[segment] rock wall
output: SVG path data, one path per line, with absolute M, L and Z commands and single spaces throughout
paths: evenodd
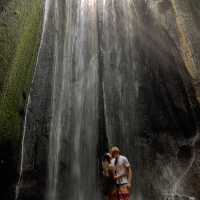
M 52 158 L 56 157 L 58 160 L 52 159 L 52 173 L 56 168 L 58 177 L 52 175 L 53 185 L 59 200 L 72 194 L 71 198 L 87 199 L 87 195 L 96 195 L 93 188 L 94 184 L 87 190 L 85 186 L 95 182 L 94 171 L 94 155 L 97 153 L 97 160 L 101 158 L 102 152 L 110 145 L 118 145 L 128 157 L 135 171 L 133 198 L 148 200 L 173 198 L 174 195 L 180 196 L 176 198 L 184 199 L 186 195 L 199 199 L 198 189 L 194 187 L 185 187 L 189 182 L 199 183 L 198 173 L 198 167 L 195 167 L 198 162 L 198 135 L 200 117 L 198 95 L 198 88 L 196 87 L 199 57 L 194 45 L 199 42 L 197 31 L 198 29 L 197 12 L 192 10 L 193 5 L 186 2 L 149 0 L 125 1 L 105 1 L 98 7 L 96 1 L 80 1 L 76 0 L 67 3 L 55 1 L 51 5 L 48 21 L 50 30 L 45 34 L 46 38 L 40 58 L 40 62 L 32 93 L 25 143 L 25 159 L 23 163 L 23 169 L 24 179 L 22 180 L 20 197 L 25 200 L 30 198 L 41 199 L 45 197 L 45 180 L 48 180 L 47 175 L 48 146 L 50 129 L 48 119 L 52 119 L 56 131 L 52 131 L 50 151 Z M 82 100 L 85 83 L 90 82 L 91 79 L 100 85 L 98 92 L 98 108 L 95 112 L 99 119 L 98 128 L 94 128 L 94 123 L 88 127 L 91 121 L 92 112 L 87 118 L 87 104 L 91 109 L 94 104 L 89 105 L 95 92 L 88 93 Z M 52 75 L 57 78 L 54 87 L 53 101 L 57 107 L 53 109 L 56 114 L 51 115 Z M 98 67 L 98 79 L 90 74 L 92 70 L 86 70 L 88 66 Z M 92 54 L 89 44 L 95 41 L 97 42 L 97 48 Z M 88 169 L 92 169 L 90 179 L 84 178 Z M 94 142 L 98 139 L 97 152 L 94 150 Z M 80 123 L 84 123 L 78 131 L 72 127 L 79 127 Z M 84 161 L 92 158 L 93 162 L 88 161 L 86 167 Z M 60 73 L 67 70 L 71 71 L 65 75 Z M 91 135 L 87 128 L 93 128 Z M 190 30 L 195 38 L 193 43 Z M 185 8 L 184 17 L 180 13 Z M 48 55 L 54 55 L 55 61 Z M 41 78 L 46 75 L 46 82 Z M 70 179 L 72 184 L 66 186 Z M 60 151 L 61 160 L 57 157 Z M 83 11 L 79 17 L 79 9 Z M 98 138 L 94 135 L 98 130 Z M 77 22 L 81 23 L 75 28 Z M 80 83 L 81 89 L 77 90 Z M 83 107 L 83 112 L 78 110 Z M 69 194 L 68 191 L 76 191 Z M 87 184 L 82 185 L 85 180 Z
M 165 29 L 170 35 L 176 44 L 181 54 L 187 69 L 192 79 L 193 84 L 195 88 L 198 100 L 199 100 L 199 90 L 200 92 L 199 85 L 199 73 L 200 46 L 200 41 L 199 30 L 200 28 L 199 17 L 200 2 L 195 0 L 193 1 L 183 0 L 185 1 L 175 0 L 165 0 L 167 1 L 159 0 L 149 0 L 148 3 L 151 10 L 157 23 Z
M 166 151 L 173 153 L 168 155 L 169 157 L 162 160 L 169 160 L 170 156 L 170 166 L 165 164 L 163 175 L 166 179 L 161 181 L 161 178 L 158 182 L 163 184 L 162 188 L 166 188 L 162 193 L 171 193 L 166 189 L 171 187 L 169 179 L 171 179 L 171 183 L 175 183 L 172 187 L 171 195 L 173 195 L 173 187 L 176 192 L 182 194 L 182 198 L 186 198 L 192 196 L 198 199 L 199 197 L 199 191 L 196 186 L 199 184 L 199 142 L 198 138 L 199 132 L 199 78 L 199 70 L 200 53 L 199 44 L 200 40 L 199 33 L 199 11 L 200 1 L 159 0 L 148 0 L 147 4 L 152 24 L 146 23 L 148 34 L 158 42 L 160 38 L 159 49 L 164 49 L 163 59 L 171 60 L 174 70 L 180 73 L 174 76 L 166 71 L 167 60 L 163 61 L 159 68 L 163 74 L 162 78 L 169 89 L 170 95 L 175 106 L 172 110 L 176 108 L 176 116 L 171 113 L 164 121 L 166 122 L 171 118 L 174 122 L 170 123 L 173 128 L 171 129 L 165 127 L 165 131 L 173 133 L 176 138 L 166 139 L 165 143 L 170 144 L 172 151 L 165 146 L 165 145 L 159 150 L 161 142 L 157 137 L 157 141 L 153 148 L 156 158 L 153 159 L 158 163 L 152 165 L 162 166 L 162 161 L 158 158 L 162 155 L 167 155 Z M 182 101 L 186 97 L 192 109 L 187 110 Z M 156 119 L 161 119 L 163 114 L 157 114 L 149 121 L 153 122 Z M 177 76 L 180 76 L 183 85 L 171 82 L 173 79 L 178 81 Z M 149 113 L 153 113 L 164 109 L 158 107 Z M 153 54 L 158 55 L 157 48 L 150 50 Z M 177 87 L 184 87 L 185 93 L 187 96 L 183 97 L 183 90 Z M 162 124 L 162 121 L 155 123 L 155 128 Z M 177 124 L 171 124 L 176 121 L 178 123 L 180 128 L 177 129 Z M 155 83 L 158 87 L 162 88 L 161 84 Z M 157 106 L 159 105 L 157 100 L 153 99 Z M 167 98 L 167 94 L 165 94 L 163 100 Z M 180 144 L 172 144 L 173 141 Z M 161 32 L 163 32 L 163 36 L 160 37 Z M 158 90 L 156 94 L 161 94 Z M 159 128 L 158 132 L 162 132 L 160 128 Z M 166 133 L 162 133 L 164 138 Z M 178 168 L 179 173 L 175 172 Z M 151 56 L 151 61 L 153 60 L 153 56 Z M 146 55 L 149 54 L 148 49 Z M 155 186 L 159 188 L 159 184 Z M 150 45 L 155 47 L 155 44 Z M 167 58 L 170 54 L 172 55 L 168 58 Z M 197 113 L 194 115 L 191 113 Z M 156 171 L 155 167 L 153 171 Z M 179 174 L 181 171 L 183 174 Z M 170 69 L 169 65 L 167 68 Z M 195 123 L 196 125 L 192 128 Z M 144 16 L 144 21 L 146 20 Z M 166 79 L 164 78 L 166 74 Z M 155 80 L 155 75 L 153 79 Z M 169 105 L 169 100 L 167 104 Z
M 0 178 L 1 176 L 0 185 L 0 195 L 2 200 L 13 199 L 13 198 L 18 170 L 20 155 L 22 130 L 27 97 L 30 87 L 37 56 L 37 52 L 40 41 L 40 37 L 42 24 L 42 20 L 43 4 L 41 0 L 12 0 L 6 1 L 2 0 L 0 3 L 0 75 L 1 73 L 0 82 Z
M 55 109 L 55 113 L 61 111 L 63 117 L 57 113 L 62 124 L 62 149 L 61 154 L 59 183 L 61 187 L 60 198 L 66 197 L 70 191 L 78 191 L 69 194 L 78 198 L 96 193 L 93 189 L 88 190 L 83 188 L 79 181 L 81 176 L 87 176 L 87 173 L 76 173 L 77 168 L 85 172 L 90 171 L 91 163 L 87 162 L 87 170 L 83 168 L 82 160 L 88 159 L 89 154 L 94 162 L 94 155 L 100 158 L 107 145 L 118 145 L 128 157 L 134 169 L 134 189 L 133 198 L 145 200 L 152 200 L 173 199 L 173 195 L 178 199 L 200 198 L 199 189 L 199 162 L 200 158 L 198 134 L 200 118 L 199 99 L 199 63 L 200 57 L 199 42 L 199 10 L 200 4 L 198 0 L 157 0 L 113 1 L 105 0 L 102 6 L 102 16 L 95 17 L 100 14 L 95 9 L 91 12 L 93 17 L 89 17 L 87 10 L 95 7 L 95 1 L 89 0 L 83 3 L 82 24 L 93 24 L 86 29 L 84 25 L 74 29 L 75 23 L 64 23 L 68 20 L 80 19 L 75 11 L 79 6 L 75 0 L 69 1 L 67 5 L 74 5 L 66 10 L 64 1 L 48 1 L 53 2 L 49 8 L 48 22 L 39 56 L 36 74 L 30 96 L 31 101 L 28 110 L 24 148 L 23 177 L 20 183 L 20 192 L 19 199 L 28 200 L 45 199 L 48 171 L 47 164 L 48 160 L 50 123 L 52 119 L 52 94 L 55 89 L 53 101 L 60 107 L 58 99 L 62 97 L 63 106 L 70 100 L 70 113 L 67 106 L 60 110 Z M 40 22 L 30 26 L 30 21 L 41 22 L 40 15 L 36 17 L 34 10 L 29 7 L 37 4 L 41 10 L 40 1 L 19 1 L 20 8 L 13 6 L 14 0 L 0 9 L 3 17 L 10 5 L 12 11 L 7 19 L 13 28 L 7 32 L 7 25 L 3 21 L 1 26 L 4 34 L 13 39 L 13 32 L 18 26 L 17 22 L 25 16 L 30 16 L 20 29 L 15 32 L 17 39 L 6 41 L 4 54 L 0 58 L 1 63 L 12 63 L 1 69 L 4 75 L 0 85 L 2 95 L 0 100 L 1 152 L 6 152 L 2 157 L 2 174 L 7 174 L 3 180 L 9 180 L 7 185 L 1 187 L 2 191 L 14 182 L 16 175 L 16 164 L 19 140 L 22 127 L 22 119 L 24 115 L 24 105 L 31 75 L 24 66 L 32 66 L 37 51 L 31 51 L 38 46 L 38 33 Z M 91 77 L 100 82 L 98 92 L 98 109 L 95 113 L 99 118 L 97 131 L 91 124 L 91 113 L 86 109 L 86 105 L 91 108 L 91 96 L 95 97 L 93 92 L 88 92 L 83 102 L 79 96 L 85 91 L 82 87 L 82 81 L 89 84 Z M 92 55 L 87 48 L 91 42 L 88 32 L 98 44 L 98 54 L 93 61 Z M 98 79 L 91 74 L 91 70 L 86 70 L 86 73 L 79 73 L 80 66 L 84 69 L 93 65 L 98 68 Z M 64 47 L 69 50 L 63 41 L 69 41 L 74 52 L 68 57 L 63 54 Z M 69 67 L 72 71 L 72 78 L 67 72 L 65 78 L 62 72 L 65 66 Z M 83 124 L 79 131 L 75 132 L 73 128 L 66 129 L 66 127 L 76 127 L 80 120 Z M 96 22 L 98 29 L 98 42 L 93 35 Z M 87 144 L 98 140 L 97 152 L 94 151 L 94 144 Z M 60 86 L 65 84 L 68 89 L 61 93 Z M 69 66 L 64 63 L 70 56 L 72 62 Z M 57 67 L 64 66 L 56 73 L 54 66 L 57 61 Z M 53 86 L 52 76 L 60 83 Z M 93 129 L 92 135 L 87 129 L 89 123 Z M 71 92 L 74 99 L 65 99 L 65 94 L 70 96 Z M 27 6 L 32 15 L 28 12 L 20 13 Z M 79 103 L 84 108 L 81 116 L 79 110 Z M 76 62 L 86 59 L 88 64 L 78 66 L 84 62 Z M 78 34 L 63 34 L 76 32 L 78 30 L 85 30 Z M 85 45 L 80 47 L 78 42 L 83 40 Z M 70 161 L 71 158 L 75 160 L 73 168 Z M 7 54 L 7 49 L 9 43 L 11 52 Z M 74 38 L 74 43 L 70 43 L 70 37 Z M 72 184 L 68 187 L 69 176 Z M 57 121 L 57 115 L 53 115 L 55 122 Z M 92 183 L 84 178 L 88 185 Z M 80 80 L 81 89 L 77 86 Z M 93 134 L 98 132 L 98 138 Z M 10 164 L 14 162 L 14 169 Z M 73 173 L 67 174 L 71 169 Z M 88 20 L 83 20 L 86 15 Z M 81 40 L 76 39 L 81 35 Z M 65 134 L 67 129 L 69 134 Z M 97 177 L 92 177 L 94 181 Z M 22 17 L 18 19 L 18 15 Z

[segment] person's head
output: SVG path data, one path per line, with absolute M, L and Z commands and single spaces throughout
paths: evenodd
M 104 153 L 103 160 L 104 161 L 110 162 L 112 157 L 110 153 L 106 153 L 105 155 Z
M 116 146 L 115 146 L 111 148 L 111 154 L 113 158 L 115 158 L 119 156 L 120 154 L 120 149 Z

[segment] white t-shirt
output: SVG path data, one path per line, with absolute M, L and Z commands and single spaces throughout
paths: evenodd
M 121 178 L 117 180 L 117 184 L 128 184 L 128 179 L 127 168 L 130 167 L 130 164 L 128 160 L 125 156 L 120 155 L 118 158 L 117 164 L 115 166 L 115 160 L 116 160 L 115 158 L 111 160 L 111 164 L 115 167 L 117 177 L 118 176 L 124 175 L 123 176 L 122 178 L 121 176 Z

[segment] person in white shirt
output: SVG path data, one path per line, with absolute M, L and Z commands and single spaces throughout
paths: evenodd
M 120 150 L 117 146 L 111 148 L 111 150 L 112 158 L 111 163 L 114 168 L 114 178 L 116 182 L 117 188 L 117 194 L 116 199 L 121 200 L 129 200 L 130 198 L 130 192 L 132 185 L 132 177 L 133 175 L 131 167 L 129 162 L 127 158 L 124 156 L 120 154 Z

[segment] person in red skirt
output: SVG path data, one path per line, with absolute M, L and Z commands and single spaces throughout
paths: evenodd
M 104 172 L 105 174 L 108 178 L 110 180 L 111 186 L 107 195 L 108 196 L 108 200 L 130 200 L 130 193 L 132 185 L 132 172 L 130 164 L 127 158 L 124 156 L 120 154 L 120 151 L 118 147 L 112 147 L 111 150 L 111 154 L 112 158 L 109 158 L 109 161 L 107 166 L 104 165 Z

